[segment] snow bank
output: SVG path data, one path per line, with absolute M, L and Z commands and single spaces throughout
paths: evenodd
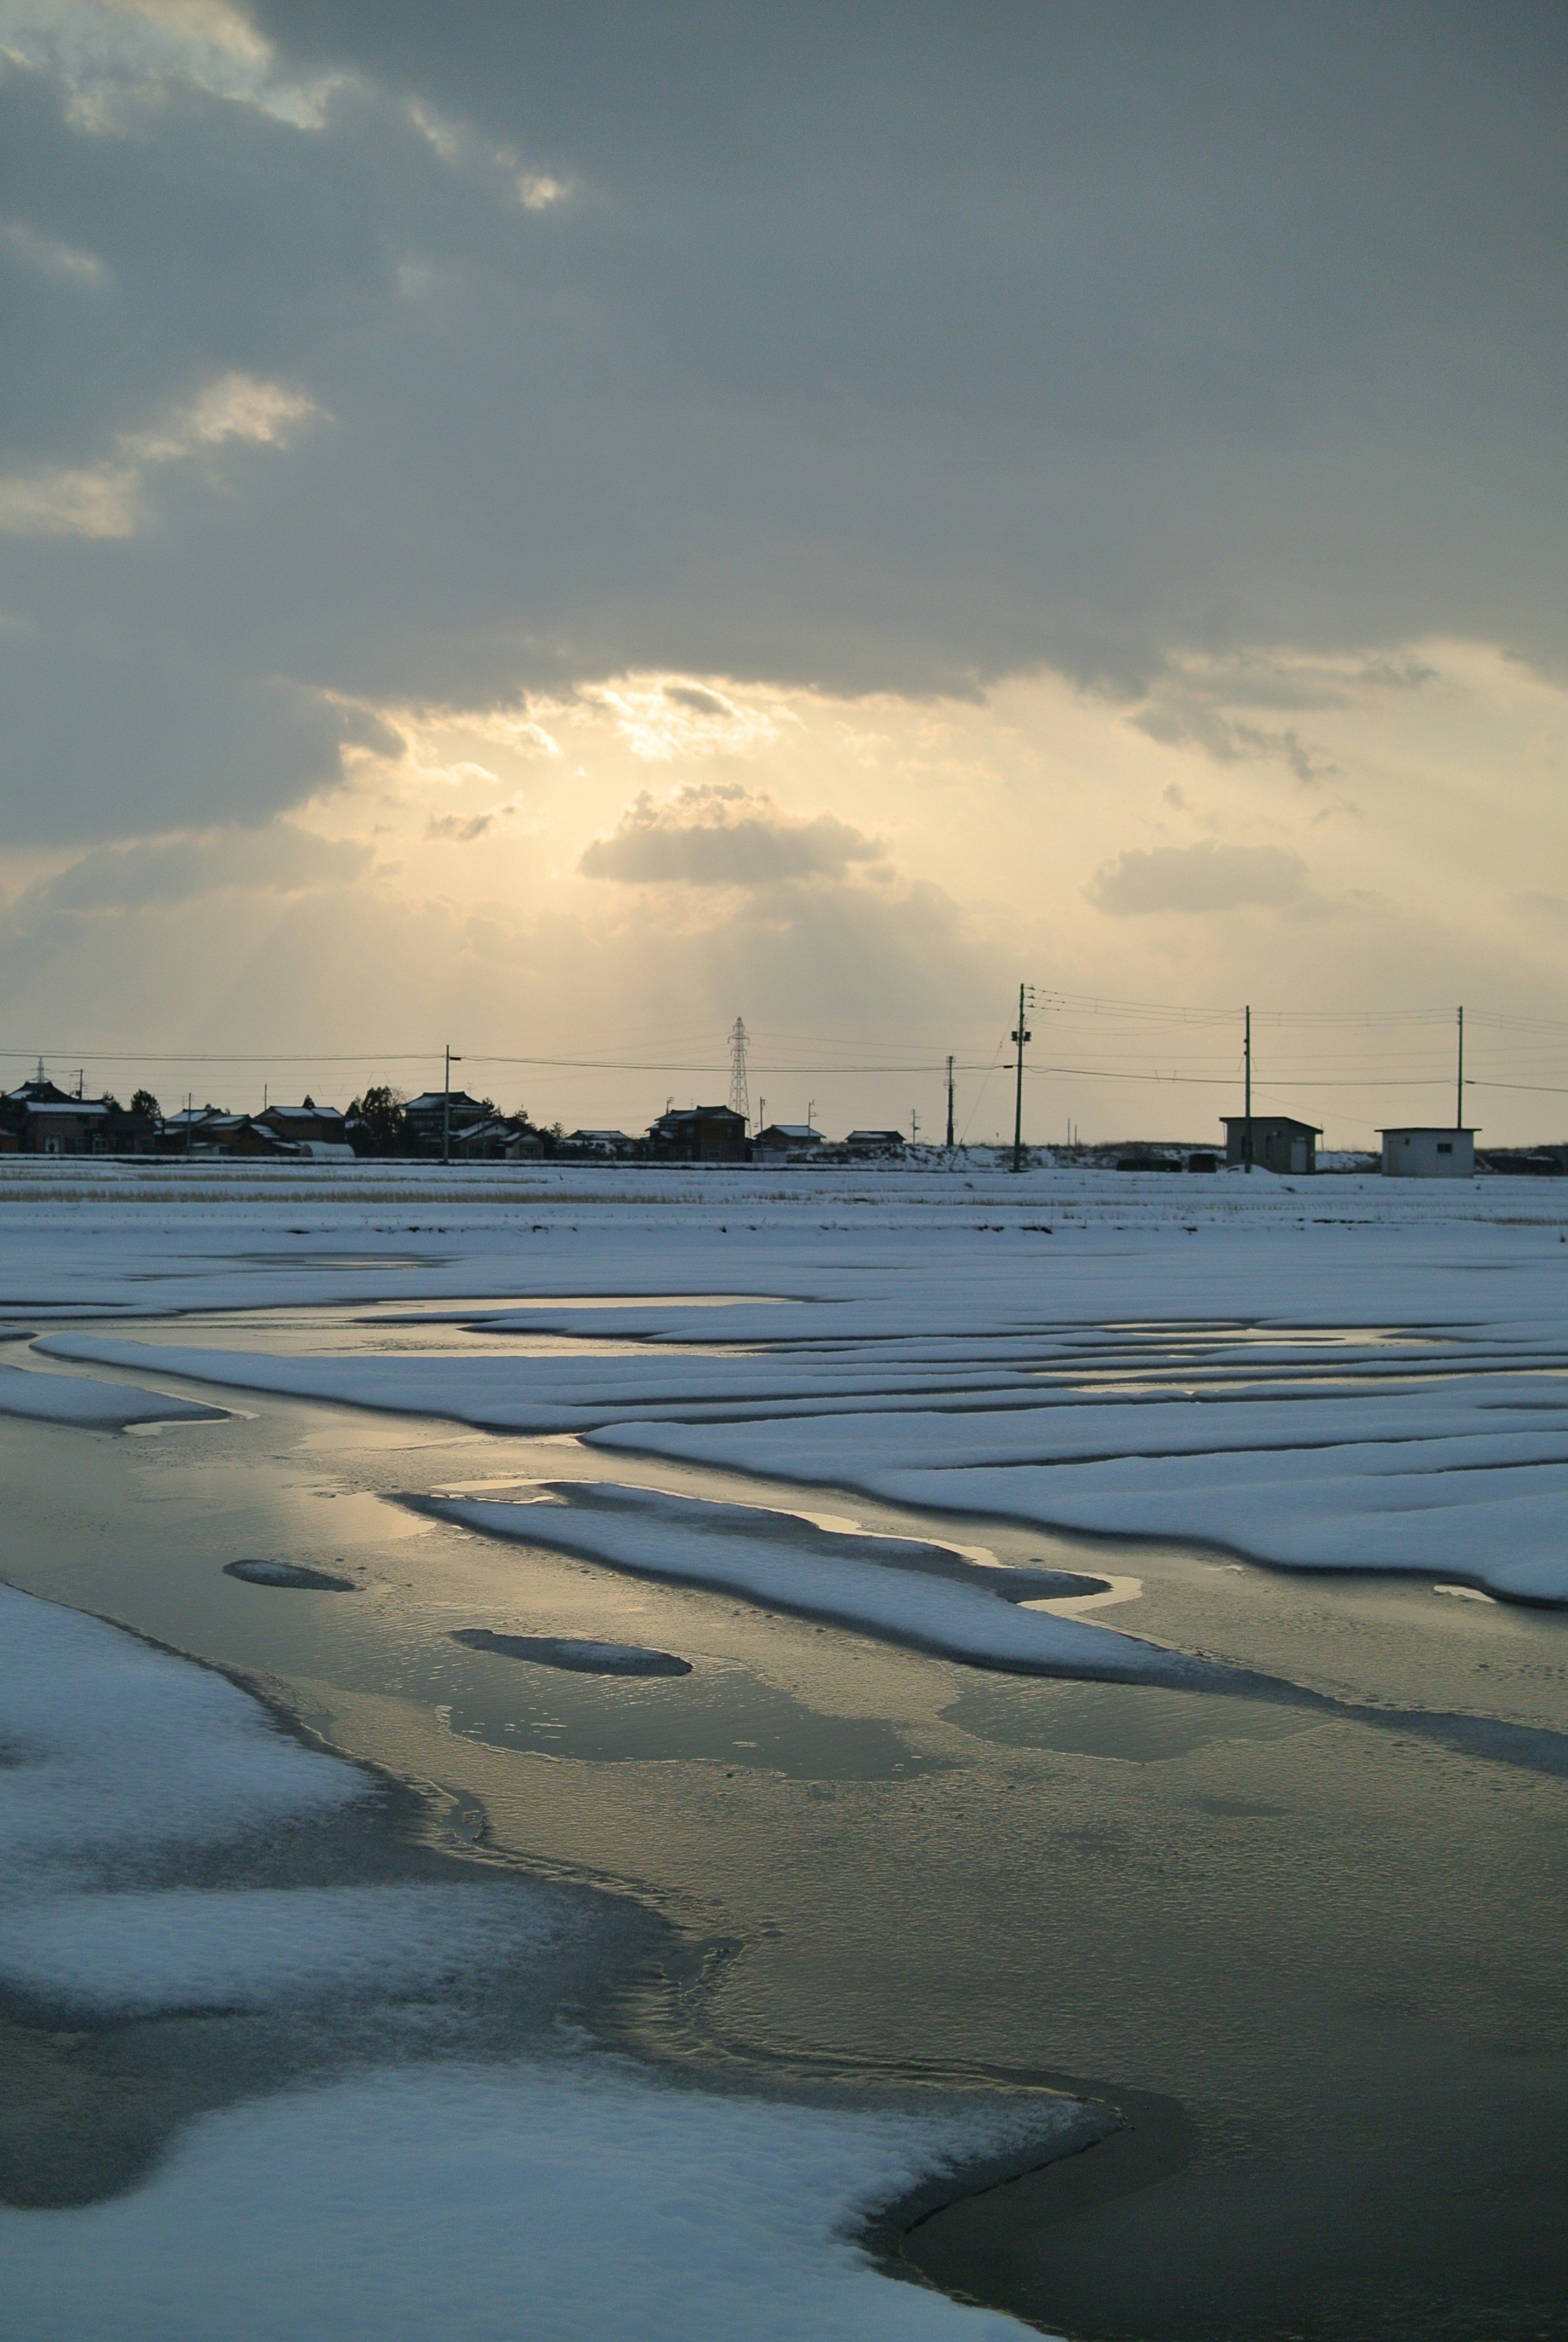
M 224 1419 L 226 1410 L 197 1402 L 80 1376 L 51 1375 L 0 1364 L 0 1413 L 95 1429 L 118 1430 L 135 1424 Z
M 1003 2342 L 1024 2332 L 1012 2319 L 881 2277 L 853 2240 L 859 2221 L 953 2162 L 1040 2140 L 1042 2156 L 1074 2141 L 1076 2108 L 942 2115 L 854 2112 L 749 2101 L 662 2087 L 617 2060 L 535 2067 L 386 2073 L 207 2117 L 136 2196 L 78 2211 L 0 2214 L 10 2321 L 33 2342 L 111 2342 L 153 2335 L 165 2342 L 424 2342 L 444 2334 L 469 2342 Z
M 420 1498 L 419 1507 L 480 1530 L 598 1561 L 634 1574 L 725 1590 L 775 1608 L 829 1622 L 968 1663 L 1010 1671 L 1110 1680 L 1144 1680 L 1197 1685 L 1221 1682 L 1225 1672 L 1109 1629 L 1019 1606 L 984 1587 L 983 1568 L 967 1583 L 885 1559 L 886 1550 L 917 1553 L 914 1541 L 865 1538 L 817 1530 L 795 1516 L 604 1483 L 544 1483 L 538 1497 L 511 1502 L 457 1497 Z

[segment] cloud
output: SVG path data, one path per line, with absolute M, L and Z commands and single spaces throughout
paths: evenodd
M 115 455 L 88 467 L 53 466 L 30 474 L 0 475 L 0 533 L 23 535 L 58 535 L 89 537 L 129 537 L 144 519 L 143 493 L 149 472 L 236 441 L 274 448 L 285 447 L 296 425 L 319 412 L 308 397 L 280 385 L 233 372 L 208 383 L 186 406 L 141 432 L 118 434 Z
M 584 695 L 589 704 L 609 710 L 623 738 L 639 758 L 652 762 L 669 762 L 680 757 L 752 754 L 779 737 L 780 710 L 744 705 L 707 686 L 674 681 L 640 688 L 624 683 L 591 689 Z
M 1552 893 L 1535 890 L 1525 890 L 1515 897 L 1517 908 L 1529 916 L 1560 926 L 1568 926 L 1568 898 Z
M 427 840 L 460 844 L 473 843 L 493 831 L 499 825 L 515 818 L 521 809 L 514 796 L 476 815 L 465 816 L 458 814 L 431 815 L 426 821 L 424 836 Z
M 1089 899 L 1101 910 L 1117 916 L 1175 913 L 1199 915 L 1248 906 L 1273 907 L 1302 906 L 1310 901 L 1306 865 L 1298 855 L 1276 846 L 1248 847 L 1207 840 L 1186 848 L 1129 849 L 1098 871 L 1087 890 Z
M 35 248 L 0 252 L 9 307 L 0 355 L 7 817 L 48 841 L 272 814 L 333 778 L 339 741 L 330 726 L 257 725 L 258 702 L 492 708 L 634 673 L 730 677 L 741 715 L 760 686 L 932 695 L 1047 666 L 1136 701 L 1174 655 L 1296 647 L 1372 662 L 1411 640 L 1509 640 L 1537 658 L 1567 655 L 1560 345 L 1568 161 L 1557 113 L 1568 25 L 1529 6 L 1361 12 L 1035 10 L 922 11 L 892 39 L 880 9 L 465 9 L 459 40 L 439 12 L 351 0 L 118 8 L 19 0 L 0 74 L 0 154 Z M 649 756 L 744 751 L 733 720 L 683 702 L 680 681 L 626 721 Z M 305 410 L 207 436 L 201 403 L 210 383 L 280 386 L 334 423 L 305 430 Z M 1319 764 L 1305 728 L 1220 709 L 1220 751 Z
M 96 847 L 56 875 L 35 883 L 20 896 L 13 911 L 22 919 L 59 913 L 90 914 L 142 910 L 151 906 L 184 904 L 228 889 L 278 895 L 349 885 L 365 874 L 372 857 L 369 849 L 355 843 L 327 841 L 284 821 L 259 831 L 228 829 Z
M 685 884 L 702 886 L 763 886 L 787 880 L 842 877 L 852 866 L 881 861 L 885 847 L 828 813 L 804 819 L 785 814 L 768 795 L 722 784 L 687 786 L 663 799 L 643 791 L 624 812 L 611 835 L 591 841 L 578 866 L 584 876 L 627 884 Z

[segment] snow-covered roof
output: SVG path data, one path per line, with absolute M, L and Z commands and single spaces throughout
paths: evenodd
M 32 1115 L 39 1116 L 93 1116 L 107 1115 L 108 1109 L 102 1100 L 77 1099 L 63 1103 L 52 1102 L 31 1103 L 28 1109 Z

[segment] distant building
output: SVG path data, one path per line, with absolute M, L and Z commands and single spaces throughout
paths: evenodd
M 1469 1177 L 1474 1175 L 1474 1130 L 1471 1127 L 1410 1126 L 1383 1129 L 1380 1134 L 1383 1142 L 1382 1174 L 1388 1176 L 1438 1178 Z
M 303 1144 L 323 1143 L 336 1146 L 348 1145 L 346 1116 L 334 1107 L 318 1107 L 307 1095 L 299 1107 L 270 1106 L 255 1120 L 272 1129 L 282 1140 Z
M 103 1100 L 80 1099 L 32 1099 L 26 1103 L 21 1143 L 22 1151 L 52 1156 L 106 1152 L 109 1109 Z
M 1222 1116 L 1226 1133 L 1226 1166 L 1245 1164 L 1248 1130 L 1251 1134 L 1251 1159 L 1258 1167 L 1286 1176 L 1306 1176 L 1315 1171 L 1315 1141 L 1322 1128 L 1287 1116 Z
M 657 1159 L 744 1163 L 750 1157 L 744 1117 L 726 1106 L 708 1106 L 668 1112 L 649 1127 L 648 1139 L 650 1151 Z
M 611 1158 L 629 1157 L 635 1153 L 640 1143 L 617 1128 L 578 1128 L 567 1135 L 564 1144 L 582 1152 Z
M 452 1152 L 462 1160 L 518 1160 L 541 1156 L 544 1145 L 538 1131 L 513 1118 L 497 1116 L 466 1126 L 452 1138 Z
M 492 1118 L 493 1108 L 484 1102 L 472 1098 L 465 1091 L 444 1092 L 428 1091 L 407 1102 L 404 1110 L 411 1134 L 424 1146 L 440 1149 L 447 1127 L 454 1138 L 461 1131 Z
M 774 1122 L 759 1133 L 754 1142 L 755 1150 L 771 1154 L 797 1154 L 821 1147 L 823 1136 L 809 1125 L 786 1125 Z
M 896 1129 L 857 1129 L 848 1133 L 844 1144 L 851 1155 L 860 1156 L 903 1156 L 907 1144 L 902 1132 Z

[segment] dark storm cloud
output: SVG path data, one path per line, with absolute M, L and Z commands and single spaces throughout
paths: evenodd
M 1561 656 L 1565 18 L 1554 8 L 673 6 L 269 0 L 254 15 L 275 54 L 250 96 L 204 84 L 165 44 L 145 71 L 97 58 L 90 106 L 73 50 L 53 33 L 0 70 L 0 545 L 5 824 L 11 836 L 65 838 L 274 811 L 333 775 L 357 701 L 481 705 L 639 666 L 864 689 L 961 689 L 1040 662 L 1133 695 L 1176 652 L 1276 644 L 1379 651 L 1438 629 Z M 213 382 L 233 375 L 309 405 L 290 438 L 145 455 Z M 116 494 L 132 526 L 85 532 Z

